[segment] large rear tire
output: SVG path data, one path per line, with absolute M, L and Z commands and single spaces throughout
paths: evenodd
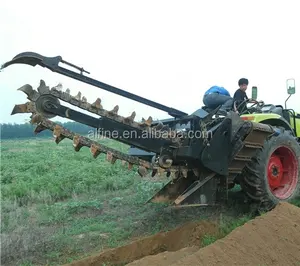
M 258 210 L 263 212 L 271 210 L 281 201 L 285 201 L 289 202 L 299 195 L 300 191 L 300 146 L 294 136 L 293 137 L 289 131 L 282 130 L 282 133 L 277 136 L 273 136 L 269 139 L 265 141 L 263 148 L 258 150 L 255 157 L 253 157 L 251 162 L 245 167 L 240 180 L 241 187 L 248 197 L 258 204 Z

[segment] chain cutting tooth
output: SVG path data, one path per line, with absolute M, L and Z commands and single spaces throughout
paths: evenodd
M 108 161 L 112 164 L 114 164 L 116 162 L 117 158 L 117 156 L 116 158 L 112 152 L 107 152 L 107 156 L 106 157 L 107 161 Z
M 60 82 L 59 84 L 55 86 L 50 90 L 59 91 L 57 92 L 62 92 L 63 86 Z
M 96 100 L 91 106 L 97 109 L 102 110 L 103 108 L 103 106 L 101 104 L 101 100 L 102 99 L 98 98 Z
M 131 123 L 133 122 L 136 116 L 136 112 L 134 110 L 131 115 L 127 117 L 124 118 L 124 122 Z
M 163 128 L 162 126 L 161 131 L 169 131 L 170 129 L 171 128 L 167 125 L 163 125 Z
M 182 171 L 181 169 L 181 173 L 185 179 L 186 177 L 187 179 L 188 170 L 184 169 Z
M 33 124 L 37 124 L 41 122 L 43 118 L 41 114 L 39 114 L 33 113 L 31 117 L 29 118 L 31 118 L 30 123 Z
M 90 151 L 92 154 L 94 158 L 96 158 L 101 154 L 101 150 L 100 147 L 94 144 L 93 143 L 90 147 Z
M 76 152 L 80 151 L 80 149 L 84 146 L 81 144 L 81 140 L 79 135 L 75 135 L 73 138 L 73 145 L 74 149 Z
M 122 160 L 122 166 L 125 167 L 123 166 L 127 165 L 128 170 L 132 170 L 134 164 L 131 163 L 126 161 L 127 160 Z
M 81 101 L 81 93 L 80 90 L 76 96 L 74 96 L 72 97 L 78 101 Z
M 147 175 L 147 171 L 146 167 L 142 166 L 139 166 L 138 170 L 138 174 L 142 177 L 145 177 Z
M 151 177 L 155 177 L 155 176 L 158 172 L 158 170 L 157 169 L 153 169 L 151 173 Z
M 132 163 L 128 163 L 128 170 L 132 170 L 133 166 L 133 164 Z
M 56 144 L 59 144 L 64 138 L 65 140 L 65 136 L 63 135 L 62 134 L 63 128 L 59 125 L 55 125 L 54 129 L 53 130 L 53 135 L 55 139 Z
M 117 105 L 110 111 L 107 112 L 111 115 L 117 115 L 119 110 L 119 106 Z
M 175 179 L 176 177 L 176 172 L 174 171 L 170 171 L 170 176 L 168 176 L 172 179 Z
M 196 177 L 199 177 L 200 175 L 198 169 L 194 168 L 196 169 L 193 169 L 193 172 Z
M 34 132 L 35 135 L 47 129 L 48 128 L 42 125 L 43 124 L 38 124 L 35 129 Z
M 160 176 L 165 173 L 166 169 L 162 168 L 163 167 L 159 167 L 158 170 L 158 175 Z
M 91 104 L 88 102 L 86 97 L 84 96 L 83 95 L 80 105 L 81 107 L 85 107 L 83 108 L 88 110 L 90 108 Z
M 24 92 L 28 97 L 29 98 L 31 98 L 36 92 L 31 85 L 27 84 L 24 85 L 17 90 Z
M 34 113 L 36 112 L 36 108 L 34 103 L 32 102 L 28 102 L 24 104 L 21 104 L 15 105 L 11 113 L 11 115 L 17 114 L 20 113 Z
M 146 121 L 143 117 L 142 120 L 143 121 L 139 124 L 143 126 L 145 125 L 147 126 L 151 126 L 151 125 L 153 121 L 152 117 L 150 115 Z
M 38 88 L 37 87 L 37 91 L 41 94 L 45 94 L 50 92 L 50 90 L 49 86 L 46 85 L 45 81 L 41 79 L 40 82 L 40 84 Z
M 70 101 L 71 97 L 70 93 L 70 89 L 66 89 L 65 93 L 64 91 L 63 94 L 64 96 L 67 101 Z
M 161 130 L 163 128 L 163 124 L 164 123 L 160 122 L 155 126 L 152 128 L 155 130 Z
M 166 172 L 166 177 L 170 177 L 171 176 L 171 172 L 172 171 L 168 170 Z

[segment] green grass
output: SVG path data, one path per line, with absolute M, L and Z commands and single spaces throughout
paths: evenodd
M 65 140 L 58 145 L 47 139 L 36 139 L 32 140 L 1 141 L 1 193 L 2 197 L 1 212 L 1 228 L 2 264 L 21 265 L 55 265 L 72 261 L 100 250 L 124 245 L 133 239 L 154 234 L 162 230 L 166 231 L 190 221 L 219 217 L 219 213 L 208 210 L 189 208 L 185 210 L 170 211 L 164 204 L 144 204 L 163 185 L 163 181 L 142 180 L 137 174 L 135 170 L 129 171 L 118 161 L 113 165 L 106 161 L 104 154 L 94 159 L 87 148 L 83 148 L 80 152 L 74 152 L 71 141 Z M 226 235 L 235 228 L 249 220 L 250 216 L 243 216 L 233 211 L 227 216 L 222 217 L 220 224 L 220 237 Z M 128 146 L 105 139 L 103 143 L 126 153 Z M 202 241 L 205 246 L 215 241 L 217 237 L 206 236 Z
M 101 155 L 95 160 L 86 147 L 79 152 L 74 152 L 71 141 L 65 140 L 58 145 L 48 139 L 36 139 L 34 140 L 1 141 L 1 190 L 2 198 L 1 211 L 2 221 L 1 226 L 2 240 L 2 263 L 13 262 L 14 265 L 36 265 L 66 262 L 105 248 L 116 247 L 125 244 L 133 238 L 149 235 L 173 228 L 190 220 L 195 220 L 206 216 L 200 211 L 196 217 L 193 211 L 186 211 L 178 215 L 168 212 L 163 204 L 144 204 L 164 183 L 143 180 L 136 174 L 136 169 L 129 171 L 118 161 L 113 165 L 106 161 L 105 155 Z M 107 145 L 126 152 L 128 146 L 109 140 L 101 140 Z

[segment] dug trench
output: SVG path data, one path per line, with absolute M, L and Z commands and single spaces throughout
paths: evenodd
M 128 245 L 114 249 L 109 250 L 85 259 L 71 263 L 69 266 L 94 265 L 139 265 L 143 266 L 158 265 L 254 265 L 300 265 L 300 208 L 287 203 L 281 203 L 273 210 L 254 219 L 235 229 L 228 235 L 203 248 L 201 240 L 205 235 L 218 236 L 218 226 L 212 223 L 202 221 L 198 223 L 190 223 L 171 231 L 164 233 L 160 233 L 153 236 L 136 241 Z
M 192 250 L 196 251 L 195 247 L 200 247 L 203 236 L 207 234 L 212 236 L 218 234 L 218 226 L 214 223 L 203 221 L 195 222 L 187 223 L 182 226 L 168 232 L 159 233 L 133 242 L 125 246 L 120 247 L 101 252 L 100 254 L 96 255 L 68 264 L 69 266 L 98 265 L 123 265 L 144 257 L 161 253 L 167 251 L 177 251 L 186 247 L 192 247 Z

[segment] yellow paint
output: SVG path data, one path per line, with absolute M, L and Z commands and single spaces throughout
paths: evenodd
M 277 119 L 281 118 L 281 116 L 277 114 L 273 113 L 258 113 L 256 114 L 249 114 L 241 115 L 241 117 L 243 120 L 247 120 L 259 123 L 265 121 L 263 120 L 272 119 Z M 296 127 L 297 131 L 296 133 L 297 137 L 300 137 L 300 118 L 296 118 Z M 294 119 L 291 117 L 289 122 L 291 126 L 291 127 L 295 129 L 294 124 Z M 297 116 L 297 113 L 296 114 Z

